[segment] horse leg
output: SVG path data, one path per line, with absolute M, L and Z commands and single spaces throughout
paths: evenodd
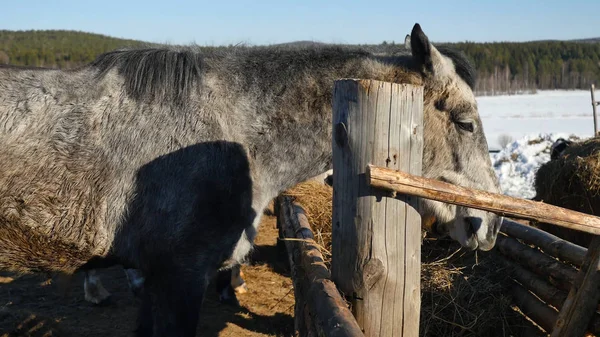
M 239 306 L 240 305 L 238 301 L 233 287 L 232 286 L 233 268 L 225 268 L 227 269 L 222 269 L 217 272 L 216 283 L 216 289 L 219 296 L 219 301 L 224 304 L 235 306 Z
M 199 319 L 199 313 L 208 283 L 208 268 L 201 268 L 194 270 L 188 267 L 174 267 L 146 274 L 142 298 L 142 305 L 139 312 L 138 321 L 137 337 L 165 336 L 180 337 L 194 337 Z
M 230 283 L 234 290 L 236 294 L 243 294 L 248 292 L 247 284 L 243 278 L 243 273 L 241 270 L 241 266 L 240 264 L 236 264 L 232 269 L 232 274 Z
M 92 269 L 85 272 L 84 286 L 85 300 L 92 303 L 97 304 L 101 304 L 105 302 L 110 298 L 111 294 L 104 288 L 100 279 L 96 274 L 96 269 Z
M 240 305 L 235 294 L 241 294 L 246 293 L 248 289 L 244 279 L 240 264 L 236 263 L 230 268 L 225 268 L 218 271 L 216 281 L 216 289 L 221 303 L 236 306 Z
M 127 278 L 130 289 L 136 297 L 140 297 L 141 294 L 143 289 L 145 279 L 140 271 L 136 269 L 125 269 L 125 273 Z

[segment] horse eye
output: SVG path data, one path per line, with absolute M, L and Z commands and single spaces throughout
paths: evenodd
M 463 130 L 471 133 L 474 132 L 474 124 L 471 122 L 456 122 L 457 126 Z

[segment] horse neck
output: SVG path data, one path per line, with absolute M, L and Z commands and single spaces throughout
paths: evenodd
M 334 81 L 343 78 L 358 78 L 394 82 L 418 81 L 417 75 L 410 75 L 387 62 L 381 62 L 373 57 L 349 58 L 342 62 L 324 66 L 316 65 L 304 70 L 298 78 L 290 79 L 278 87 L 269 87 L 270 93 L 253 98 L 257 103 L 257 115 L 251 115 L 246 125 L 252 125 L 247 133 L 250 154 L 255 167 L 256 181 L 267 189 L 270 198 L 280 192 L 310 178 L 329 170 L 332 165 L 332 148 L 331 144 L 332 126 L 332 104 Z
M 254 148 L 250 150 L 250 154 L 255 156 L 255 164 L 259 171 L 259 179 L 263 186 L 275 194 L 287 189 L 299 183 L 326 171 L 331 168 L 332 157 L 331 140 L 331 108 L 327 109 L 312 110 L 311 115 L 299 120 L 294 120 L 291 115 L 287 115 L 285 120 L 281 120 L 279 126 L 270 132 L 269 137 L 259 135 Z
M 350 69 L 343 67 L 332 69 L 317 69 L 306 73 L 304 77 L 289 83 L 284 94 L 264 104 L 264 115 L 259 118 L 266 122 L 259 127 L 253 141 L 255 153 L 256 163 L 263 186 L 268 187 L 272 193 L 278 193 L 308 179 L 318 175 L 330 169 L 332 165 L 332 148 L 331 144 L 332 126 L 332 101 L 334 81 L 340 78 L 346 78 L 356 76 L 369 77 L 370 75 L 360 62 Z

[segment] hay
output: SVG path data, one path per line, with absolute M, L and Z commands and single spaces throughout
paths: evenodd
M 574 142 L 570 147 L 566 148 L 562 155 L 558 158 L 541 165 L 536 174 L 534 185 L 536 192 L 535 200 L 593 215 L 600 215 L 600 136 L 583 141 Z M 537 224 L 537 226 L 562 238 L 580 245 L 589 246 L 590 236 L 585 234 L 547 224 Z
M 422 295 L 420 336 L 541 336 L 545 335 L 521 314 L 515 310 L 510 295 L 510 289 L 513 284 L 505 267 L 499 263 L 495 252 L 481 253 L 465 251 L 455 242 L 448 239 L 441 240 L 424 240 L 422 247 L 421 287 Z
M 514 308 L 509 295 L 512 284 L 507 272 L 494 257 L 494 251 L 478 255 L 474 252 L 468 252 L 461 249 L 459 244 L 449 239 L 426 238 L 422 245 L 422 258 L 421 281 L 422 299 L 420 325 L 420 336 L 449 336 L 545 336 Z M 322 252 L 327 263 L 330 263 L 331 255 L 332 202 L 333 190 L 330 186 L 314 181 L 306 181 L 285 192 L 284 195 L 292 196 L 304 209 L 316 237 L 317 243 L 325 248 Z
M 320 246 L 320 250 L 323 257 L 328 268 L 330 268 L 331 256 L 332 212 L 332 202 L 333 190 L 331 186 L 312 180 L 310 180 L 297 185 L 281 194 L 293 197 L 296 202 L 301 205 L 304 210 L 309 221 L 314 234 L 316 243 Z

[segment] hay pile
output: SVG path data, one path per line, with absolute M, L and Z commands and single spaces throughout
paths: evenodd
M 331 257 L 332 213 L 332 201 L 333 191 L 332 187 L 314 180 L 310 180 L 297 185 L 283 193 L 283 195 L 293 197 L 295 201 L 302 206 L 310 223 L 313 232 L 315 236 L 315 240 L 318 245 L 328 268 L 330 268 Z
M 420 336 L 515 336 L 545 336 L 520 314 L 508 294 L 512 284 L 508 277 L 508 272 L 498 263 L 494 251 L 485 254 L 463 251 L 459 244 L 448 239 L 425 238 L 422 245 L 422 261 L 421 278 L 422 298 L 420 325 Z M 318 243 L 323 247 L 322 252 L 328 264 L 331 258 L 332 202 L 333 189 L 329 186 L 315 181 L 309 181 L 298 185 L 283 194 L 293 197 L 304 208 Z
M 565 149 L 561 156 L 542 165 L 536 173 L 534 185 L 536 192 L 535 200 L 593 215 L 600 215 L 600 136 L 583 141 L 575 142 L 569 147 Z M 575 231 L 560 228 L 547 224 L 536 224 L 541 228 L 567 240 L 583 246 L 588 246 L 591 239 L 589 235 Z

